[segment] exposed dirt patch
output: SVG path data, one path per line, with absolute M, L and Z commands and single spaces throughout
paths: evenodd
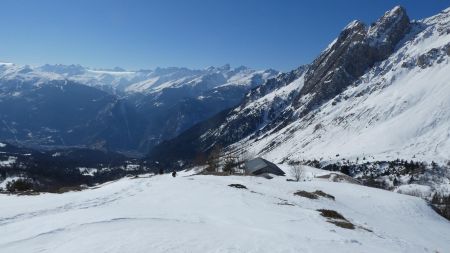
M 318 195 L 308 192 L 304 191 L 298 191 L 294 193 L 294 195 L 303 197 L 311 199 L 318 199 Z
M 355 226 L 351 223 L 347 221 L 342 221 L 328 220 L 327 222 L 331 223 L 339 227 L 347 229 L 355 229 Z
M 320 209 L 316 210 L 319 211 L 323 217 L 334 219 L 346 220 L 345 217 L 336 211 L 327 209 Z
M 335 197 L 332 195 L 331 195 L 319 190 L 317 190 L 314 192 L 312 193 L 322 197 L 328 198 L 334 200 L 335 200 Z
M 318 190 L 317 190 L 313 192 L 302 191 L 298 191 L 294 193 L 294 195 L 304 197 L 311 199 L 317 199 L 320 197 L 324 197 L 333 200 L 335 200 L 335 197 L 322 191 Z
M 341 214 L 336 211 L 327 209 L 320 209 L 316 210 L 319 211 L 323 217 L 327 218 L 327 222 L 331 223 L 339 227 L 347 229 L 355 229 L 355 226 L 350 222 Z
M 231 184 L 227 186 L 232 187 L 240 189 L 247 189 L 247 187 L 243 185 L 239 184 Z

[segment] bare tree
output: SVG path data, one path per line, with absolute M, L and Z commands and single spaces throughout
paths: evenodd
M 293 177 L 295 181 L 299 181 L 304 178 L 304 176 L 305 172 L 303 167 L 301 166 L 303 165 L 295 165 L 291 167 L 290 172 L 291 176 Z

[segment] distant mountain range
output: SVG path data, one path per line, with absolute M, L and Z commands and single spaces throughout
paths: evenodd
M 158 68 L 154 70 L 126 71 L 117 68 L 112 70 L 95 70 L 76 65 L 47 65 L 35 67 L 23 66 L 3 62 L 0 66 L 0 140 L 38 147 L 69 147 L 78 146 L 135 153 L 146 153 L 153 146 L 166 139 L 172 138 L 196 123 L 237 104 L 241 101 L 248 90 L 259 85 L 279 73 L 274 70 L 255 71 L 245 67 L 232 68 L 228 65 L 218 68 L 212 67 L 201 70 L 192 70 L 185 68 Z

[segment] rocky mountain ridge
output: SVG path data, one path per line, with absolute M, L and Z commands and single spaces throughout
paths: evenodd
M 450 35 L 449 24 L 450 8 L 424 20 L 410 21 L 404 8 L 396 6 L 367 28 L 362 22 L 354 21 L 346 26 L 336 40 L 327 47 L 312 64 L 301 68 L 301 71 L 285 73 L 261 86 L 277 87 L 257 97 L 259 88 L 248 93 L 245 101 L 231 110 L 195 126 L 177 138 L 161 144 L 150 153 L 151 158 L 170 156 L 170 159 L 189 159 L 196 153 L 208 152 L 216 144 L 232 150 L 246 150 L 252 154 L 265 156 L 279 162 L 289 160 L 316 159 L 326 161 L 335 161 L 343 158 L 352 159 L 368 157 L 373 160 L 391 160 L 399 158 L 444 161 L 450 157 L 448 96 L 450 92 L 446 83 L 448 79 Z

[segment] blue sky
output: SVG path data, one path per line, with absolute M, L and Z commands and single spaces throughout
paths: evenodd
M 405 6 L 411 19 L 418 19 L 432 15 L 450 6 L 450 0 L 409 0 L 401 1 L 379 0 L 312 0 L 308 1 L 282 0 L 265 1 L 261 0 L 162 0 L 158 1 L 120 0 L 39 0 L 0 0 L 0 60 L 23 64 L 39 65 L 46 63 L 79 64 L 97 68 L 101 67 L 108 68 L 117 66 L 132 69 L 178 66 L 197 68 L 222 65 L 228 63 L 234 66 L 244 65 L 256 68 L 273 68 L 286 71 L 311 61 L 333 40 L 347 23 L 354 19 L 359 19 L 369 24 L 395 5 Z

